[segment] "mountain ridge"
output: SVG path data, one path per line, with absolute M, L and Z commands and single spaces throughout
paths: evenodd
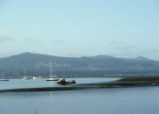
M 54 56 L 42 54 L 37 54 L 26 52 L 28 53 L 24 53 L 7 57 L 1 58 L 0 59 L 0 77 L 19 78 L 23 77 L 24 73 L 24 69 L 26 70 L 26 74 L 28 75 L 35 76 L 39 75 L 45 77 L 49 76 L 49 63 L 52 62 L 53 66 L 53 73 L 58 75 L 62 77 L 67 77 L 71 76 L 75 77 L 88 76 L 97 76 L 116 75 L 120 75 L 141 74 L 143 75 L 148 74 L 159 74 L 159 61 L 153 60 L 143 57 L 140 56 L 136 58 L 119 58 L 111 56 L 103 55 L 84 57 L 64 57 Z

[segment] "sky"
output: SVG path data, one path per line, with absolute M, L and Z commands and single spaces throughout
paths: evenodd
M 8 56 L 26 52 L 46 54 L 60 56 L 75 57 L 84 56 L 107 55 L 118 57 L 135 58 L 133 57 L 142 56 L 147 57 L 153 59 L 159 60 L 159 0 L 0 0 L 0 57 Z

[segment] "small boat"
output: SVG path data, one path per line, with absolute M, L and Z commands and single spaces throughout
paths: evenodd
M 33 78 L 30 76 L 26 76 L 21 79 L 25 80 L 31 80 Z
M 67 85 L 76 84 L 76 81 L 75 80 L 71 80 L 67 81 L 63 78 L 61 79 L 60 79 L 55 83 L 62 85 Z
M 0 79 L 0 81 L 9 81 L 9 79 Z
M 51 77 L 46 80 L 47 81 L 58 81 L 59 79 L 52 77 Z
M 33 76 L 32 79 L 39 79 L 39 77 Z
M 55 83 L 62 85 L 66 85 L 67 83 L 65 79 L 63 78 L 61 79 L 60 79 Z
M 53 76 L 52 71 L 52 63 L 50 61 L 50 78 L 49 78 L 45 81 L 57 81 L 60 80 L 54 77 L 56 76 Z

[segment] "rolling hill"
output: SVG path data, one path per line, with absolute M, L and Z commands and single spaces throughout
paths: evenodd
M 53 66 L 53 74 L 56 74 L 62 77 L 67 77 L 74 76 L 72 77 L 89 76 L 98 76 L 119 75 L 132 75 L 143 74 L 141 75 L 150 74 L 159 74 L 159 61 L 148 59 L 144 57 L 138 57 L 133 59 L 123 58 L 118 58 L 110 56 L 103 55 L 88 57 L 62 57 L 46 55 L 29 53 L 23 53 L 21 54 L 3 58 L 0 58 L 0 77 L 11 78 L 19 78 L 23 77 L 24 73 L 24 71 L 26 75 L 35 76 L 39 76 L 47 77 L 49 74 L 49 63 L 52 62 Z

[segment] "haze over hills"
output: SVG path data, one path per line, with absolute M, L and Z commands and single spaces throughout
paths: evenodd
M 144 57 L 138 57 L 133 59 L 123 58 L 117 58 L 115 57 L 102 55 L 89 57 L 62 57 L 46 55 L 38 54 L 27 53 L 23 53 L 23 54 L 16 55 L 8 57 L 2 58 L 0 58 L 0 77 L 11 78 L 20 78 L 24 76 L 24 71 L 26 75 L 33 76 L 39 76 L 48 77 L 49 75 L 49 63 L 52 62 L 53 68 L 53 74 L 55 74 L 61 77 L 80 76 L 101 76 L 118 75 L 122 75 L 149 74 L 159 74 L 159 61 L 148 59 Z

